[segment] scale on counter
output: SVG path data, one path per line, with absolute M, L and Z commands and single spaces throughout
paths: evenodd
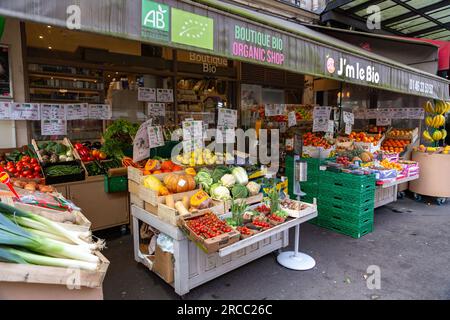
M 300 224 L 295 226 L 295 246 L 294 251 L 289 251 L 283 252 L 278 255 L 277 259 L 278 263 L 285 267 L 293 270 L 297 270 L 301 271 L 308 270 L 312 269 L 316 263 L 314 259 L 310 256 L 306 254 L 299 252 Z M 300 156 L 294 156 L 294 171 L 293 175 L 294 183 L 293 193 L 297 196 L 297 200 L 300 201 L 301 197 L 307 194 L 301 191 L 301 182 L 307 181 L 307 162 L 301 161 Z

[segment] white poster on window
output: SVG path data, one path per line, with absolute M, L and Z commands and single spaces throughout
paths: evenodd
M 166 115 L 166 104 L 164 103 L 148 103 L 147 106 L 147 115 L 150 117 L 165 117 Z
M 155 88 L 151 88 L 139 87 L 138 90 L 138 101 L 151 102 L 156 102 L 157 99 L 156 94 L 156 90 Z
M 0 120 L 10 120 L 11 118 L 11 103 L 9 102 L 0 102 Z
M 157 89 L 157 102 L 172 103 L 174 100 L 173 90 L 171 89 Z
M 199 121 L 192 120 L 188 121 L 183 121 L 182 125 L 183 129 L 183 140 L 187 141 L 190 140 L 196 140 L 198 139 L 203 140 L 203 121 Z
M 89 119 L 104 120 L 108 120 L 112 118 L 112 109 L 110 105 L 106 104 L 90 104 L 89 107 Z
M 349 112 L 343 111 L 343 121 L 346 125 L 348 122 L 349 124 L 354 125 L 354 122 L 355 118 L 353 113 L 351 112 Z
M 35 121 L 40 120 L 40 104 L 28 103 L 14 103 L 12 104 L 11 113 L 11 118 L 14 120 L 28 120 Z
M 41 122 L 41 135 L 46 136 L 63 136 L 67 135 L 67 121 L 65 120 L 56 120 L 42 119 Z
M 66 120 L 66 112 L 65 105 L 51 104 L 41 104 L 41 120 Z
M 222 126 L 229 128 L 236 128 L 237 126 L 237 110 L 223 108 L 219 108 L 218 111 L 218 121 L 217 125 Z
M 352 124 L 348 123 L 346 123 L 345 126 L 345 133 L 346 135 L 350 135 L 352 131 Z
M 288 118 L 288 127 L 292 127 L 297 125 L 297 120 L 296 113 L 295 111 L 291 111 L 290 113 L 289 111 Z
M 323 118 L 317 118 L 315 117 L 313 121 L 313 132 L 327 132 L 328 128 L 328 124 L 329 118 L 321 117 Z
M 216 131 L 216 143 L 222 143 L 226 144 L 235 143 L 236 137 L 235 132 L 236 132 L 234 128 L 226 128 L 222 126 L 217 126 Z
M 313 117 L 316 118 L 325 118 L 329 119 L 330 117 L 332 108 L 328 106 L 316 106 L 315 108 L 314 106 Z
M 66 105 L 66 119 L 69 120 L 85 120 L 89 118 L 89 111 L 88 104 L 70 104 Z

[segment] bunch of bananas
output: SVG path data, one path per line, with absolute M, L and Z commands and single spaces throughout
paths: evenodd
M 426 125 L 429 127 L 438 128 L 442 127 L 445 123 L 445 117 L 442 115 L 440 114 L 433 117 L 434 116 L 427 116 L 425 120 Z
M 450 111 L 450 102 L 438 101 L 436 103 L 434 108 L 433 105 L 431 101 L 427 101 L 424 107 L 425 111 L 431 114 L 434 114 L 443 115 Z
M 447 131 L 444 129 L 440 130 L 435 130 L 432 135 L 430 134 L 428 130 L 425 130 L 423 133 L 423 137 L 430 142 L 436 142 L 442 140 L 444 140 L 447 136 Z

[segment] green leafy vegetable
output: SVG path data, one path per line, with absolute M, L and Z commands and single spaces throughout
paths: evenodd
M 238 184 L 234 186 L 233 186 L 231 190 L 231 192 L 233 199 L 240 199 L 247 198 L 248 196 L 248 191 L 246 187 L 242 185 Z
M 134 138 L 139 128 L 139 124 L 134 124 L 126 120 L 120 119 L 113 122 L 106 130 L 103 136 L 104 139 L 104 143 L 101 149 L 101 151 L 105 152 L 109 157 L 113 157 L 121 159 L 125 156 L 124 151 L 132 146 Z

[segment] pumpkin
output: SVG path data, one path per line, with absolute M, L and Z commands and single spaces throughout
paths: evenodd
M 205 191 L 201 190 L 197 192 L 191 197 L 190 202 L 191 207 L 193 207 L 199 209 L 205 209 L 209 207 L 211 202 L 211 200 L 209 196 Z
M 196 185 L 195 181 L 193 176 L 185 174 L 168 174 L 164 179 L 164 184 L 170 192 L 174 193 L 178 193 L 190 191 L 195 189 Z

